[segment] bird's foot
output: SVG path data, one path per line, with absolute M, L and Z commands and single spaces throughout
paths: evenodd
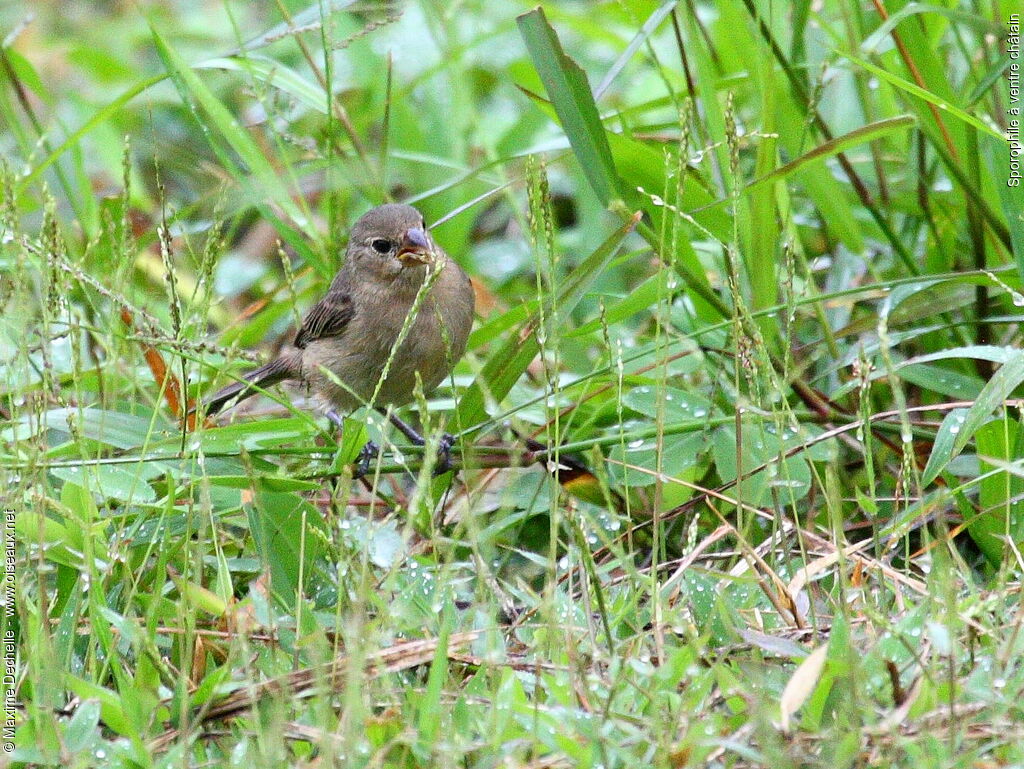
M 377 459 L 380 451 L 378 445 L 372 441 L 368 441 L 361 450 L 357 460 L 353 479 L 359 479 L 369 474 L 371 469 L 372 463 Z
M 452 461 L 451 452 L 456 440 L 452 434 L 446 432 L 441 435 L 438 448 L 436 464 L 432 472 L 436 476 L 442 475 L 452 469 Z
M 449 433 L 443 433 L 439 441 L 433 475 L 438 476 L 450 471 L 453 467 L 452 460 L 452 450 L 456 441 L 455 437 Z M 374 441 L 368 441 L 361 450 L 357 459 L 355 471 L 353 476 L 356 480 L 370 474 L 373 462 L 378 458 L 380 451 L 379 447 Z
M 440 437 L 437 455 L 437 460 L 432 473 L 436 476 L 441 475 L 452 469 L 452 462 L 451 451 L 457 440 L 452 434 L 445 432 Z M 426 439 L 411 426 L 392 413 L 388 415 L 392 423 L 416 446 L 426 446 Z M 383 415 L 388 413 L 384 410 L 380 410 Z

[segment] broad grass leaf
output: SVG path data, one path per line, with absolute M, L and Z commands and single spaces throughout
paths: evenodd
M 910 2 L 906 6 L 894 11 L 869 35 L 860 44 L 860 50 L 868 54 L 872 53 L 881 45 L 888 42 L 889 35 L 903 20 L 911 16 L 920 15 L 931 18 L 936 15 L 945 17 L 964 26 L 972 26 L 990 35 L 998 36 L 1006 33 L 1002 26 L 977 14 L 943 7 L 939 5 L 930 3 Z
M 476 428 L 485 418 L 488 398 L 500 403 L 541 349 L 535 333 L 541 317 L 535 312 L 518 331 L 509 336 L 503 345 L 490 356 L 477 378 L 460 399 L 455 422 L 462 430 Z M 620 243 L 635 226 L 640 215 L 631 218 L 582 262 L 560 286 L 557 296 L 544 298 L 549 306 L 557 306 L 564 317 L 569 315 L 592 284 L 600 275 L 614 255 Z
M 67 567 L 77 573 L 86 571 L 85 548 L 86 527 L 78 520 L 69 520 L 65 515 L 58 521 L 53 514 L 46 514 L 27 509 L 19 512 L 16 518 L 15 531 L 20 541 L 37 543 L 44 547 L 46 562 Z M 73 484 L 65 484 L 61 491 L 62 495 L 62 502 L 66 502 L 68 494 L 74 492 L 94 506 L 93 501 L 87 491 Z
M 96 738 L 97 728 L 101 712 L 101 704 L 96 700 L 89 698 L 76 707 L 72 719 L 67 723 L 63 738 L 63 747 L 71 754 L 81 751 L 91 744 Z
M 115 466 L 99 464 L 91 464 L 78 467 L 54 467 L 50 469 L 51 474 L 63 481 L 81 486 L 103 499 L 114 499 L 128 503 L 152 502 L 156 500 L 156 494 L 152 487 L 147 483 L 137 470 L 142 465 Z
M 980 515 L 969 524 L 968 531 L 990 563 L 996 566 L 1002 561 L 1007 548 L 1004 538 L 1008 537 L 1019 546 L 1024 542 L 1024 473 L 1018 464 L 1024 455 L 1024 430 L 1019 422 L 1009 418 L 991 421 L 980 427 L 975 435 L 981 475 L 979 493 Z M 992 473 L 1000 466 L 1005 466 L 1018 462 L 1017 472 L 1004 471 Z
M 69 420 L 74 424 L 79 434 L 85 437 L 115 448 L 128 449 L 149 444 L 166 437 L 172 428 L 171 424 L 159 416 L 148 415 L 138 416 L 122 412 L 89 407 L 84 409 L 70 408 L 53 409 L 43 414 L 43 420 L 50 429 L 70 434 Z
M 276 596 L 289 608 L 294 608 L 301 574 L 308 580 L 312 573 L 312 565 L 323 550 L 326 534 L 322 517 L 315 507 L 295 494 L 259 491 L 255 497 L 255 505 L 249 508 L 249 523 L 257 549 L 263 562 L 269 566 L 272 587 Z
M 962 400 L 973 400 L 979 395 L 984 386 L 984 382 L 981 378 L 950 369 L 928 364 L 911 364 L 898 366 L 897 373 L 899 377 L 925 390 L 945 396 Z
M 293 443 L 300 443 L 311 439 L 311 433 L 316 432 L 316 425 L 311 416 L 301 414 L 300 416 L 239 421 L 204 430 L 201 435 L 203 451 L 211 453 L 216 452 L 236 452 L 240 449 L 252 450 L 263 448 L 276 448 Z
M 961 418 L 952 419 L 952 411 L 944 420 L 936 436 L 935 445 L 922 476 L 922 483 L 927 484 L 931 483 L 952 459 L 959 455 L 980 427 L 1024 380 L 1024 351 L 1019 351 L 1008 362 L 1004 363 L 985 386 L 975 402 Z M 947 455 L 946 444 L 950 444 Z
M 616 170 L 603 125 L 585 73 L 564 51 L 556 33 L 547 20 L 544 11 L 539 7 L 518 17 L 517 22 L 528 51 L 584 173 L 595 193 L 605 206 L 617 198 L 626 199 L 621 181 Z
M 662 420 L 667 423 L 707 419 L 714 409 L 711 401 L 700 394 L 670 387 L 656 387 L 644 385 L 630 389 L 623 393 L 622 402 L 636 411 L 649 417 Z
M 792 170 L 789 175 L 801 187 L 825 221 L 829 221 L 829 228 L 853 252 L 860 253 L 866 249 L 863 228 L 850 201 L 847 188 L 836 179 L 824 158 L 813 158 Z M 788 92 L 778 100 L 780 141 L 790 157 L 798 157 L 806 151 L 803 138 L 804 132 L 800 128 L 807 120 L 805 104 L 795 102 Z
M 623 179 L 631 191 L 640 186 L 649 194 L 662 195 L 666 186 L 666 173 L 669 169 L 664 155 L 639 141 L 619 134 L 611 134 L 607 137 L 617 168 L 622 169 Z M 706 184 L 697 170 L 688 167 L 681 181 L 681 195 L 678 205 L 685 211 L 692 215 L 694 220 L 721 242 L 729 242 L 732 238 L 733 218 L 724 206 L 725 201 L 718 200 Z M 679 218 L 677 214 L 661 206 L 649 202 L 646 213 L 651 217 L 651 229 L 657 233 L 671 230 L 662 226 L 662 216 Z M 697 239 L 706 239 L 706 234 L 695 233 Z M 679 180 L 672 180 L 671 185 L 677 184 Z
M 954 456 L 955 442 L 965 423 L 968 408 L 956 408 L 947 413 L 934 439 L 930 456 L 924 472 L 923 481 L 927 483 L 934 479 Z
M 305 79 L 298 73 L 275 60 L 251 54 L 245 57 L 229 57 L 209 59 L 194 65 L 194 69 L 208 69 L 237 71 L 248 74 L 265 85 L 277 89 L 291 97 L 305 108 L 326 114 L 328 103 L 325 92 L 317 85 Z
M 288 188 L 283 184 L 263 153 L 238 120 L 195 73 L 192 68 L 166 42 L 153 23 L 150 28 L 156 49 L 187 107 L 191 110 L 209 137 L 213 147 L 226 162 L 227 169 L 235 167 L 209 132 L 211 124 L 245 164 L 247 172 L 259 180 L 264 193 L 295 221 L 305 221 L 305 217 L 293 201 Z M 203 112 L 198 111 L 201 105 Z
M 740 634 L 744 641 L 772 655 L 782 657 L 788 657 L 795 660 L 804 660 L 808 655 L 807 650 L 796 642 L 782 636 L 771 635 L 749 628 L 740 629 Z
M 1000 140 L 1005 140 L 999 133 L 985 123 L 969 113 L 958 107 L 948 100 L 903 78 L 852 54 L 836 50 L 837 55 L 842 56 L 871 73 L 884 80 L 895 88 L 917 97 L 939 108 L 943 114 L 948 114 L 990 136 Z
M 901 115 L 871 123 L 825 142 L 771 172 L 752 181 L 747 187 L 747 191 L 755 190 L 762 185 L 788 177 L 810 163 L 837 155 L 851 148 L 874 141 L 894 132 L 908 130 L 916 124 L 916 118 L 911 115 Z
M 780 700 L 780 726 L 783 732 L 789 733 L 791 729 L 791 722 L 794 715 L 813 693 L 820 680 L 828 654 L 828 643 L 821 645 L 809 654 L 798 666 L 784 688 Z
M 127 737 L 139 737 L 138 733 L 133 727 L 131 720 L 125 713 L 121 696 L 117 693 L 67 671 L 62 678 L 65 687 L 83 701 L 93 700 L 99 702 L 102 717 L 105 727 L 120 735 Z
M 708 438 L 702 431 L 684 435 L 664 436 L 660 452 L 655 438 L 629 442 L 624 446 L 616 444 L 609 452 L 610 467 L 618 482 L 630 486 L 648 486 L 656 483 L 660 455 L 660 472 L 665 475 L 689 481 L 695 480 L 686 471 L 696 467 L 701 463 L 708 448 Z M 644 472 L 634 467 L 644 468 L 650 472 Z
M 711 437 L 715 465 L 722 482 L 729 483 L 735 481 L 739 476 L 752 473 L 741 481 L 735 495 L 748 504 L 763 505 L 770 499 L 773 486 L 784 500 L 801 499 L 809 490 L 811 482 L 810 469 L 804 456 L 799 454 L 780 459 L 792 446 L 803 444 L 803 439 L 787 434 L 781 441 L 773 431 L 775 426 L 745 422 L 740 447 L 740 467 L 737 466 L 737 436 L 735 427 L 728 425 L 716 428 Z M 827 452 L 828 447 L 815 447 L 818 451 Z
M 957 347 L 917 356 L 906 361 L 905 365 L 910 365 L 935 361 L 970 359 L 983 360 L 1003 364 L 1015 357 L 1019 351 L 1017 348 L 1006 346 L 984 345 L 969 345 L 967 346 Z
M 688 601 L 694 621 L 701 633 L 707 635 L 709 644 L 714 647 L 720 647 L 735 642 L 738 636 L 737 628 L 742 628 L 746 624 L 742 618 L 732 596 L 722 590 L 716 580 L 701 572 L 690 570 L 682 575 L 680 586 Z
M 632 317 L 649 311 L 659 300 L 663 300 L 671 293 L 667 287 L 670 271 L 664 268 L 621 296 L 605 296 L 604 315 L 588 321 L 567 333 L 567 337 L 581 337 L 601 330 L 602 321 L 610 326 L 614 326 Z
M 262 491 L 276 492 L 311 491 L 318 489 L 322 484 L 318 481 L 311 481 L 276 475 L 208 475 L 204 477 L 211 485 L 225 488 L 240 489 L 250 489 Z
M 883 367 L 876 369 L 869 374 L 869 381 L 887 377 L 893 373 L 934 392 L 968 400 L 976 398 L 986 383 L 981 379 L 952 369 L 929 366 L 931 362 L 981 360 L 1004 364 L 1018 353 L 1018 348 L 989 345 L 970 345 L 948 349 L 913 357 L 897 363 L 889 370 Z M 836 399 L 860 385 L 854 380 L 836 389 L 831 395 Z M 839 366 L 826 369 L 827 373 L 851 364 L 855 357 L 851 354 L 838 361 Z M 915 338 L 924 333 L 930 327 L 920 327 L 907 336 L 900 335 L 900 342 Z M 878 340 L 871 344 L 860 347 L 864 352 L 873 354 L 878 349 Z M 935 376 L 927 380 L 920 374 L 915 372 L 933 371 Z M 970 396 L 964 397 L 960 393 L 972 392 Z

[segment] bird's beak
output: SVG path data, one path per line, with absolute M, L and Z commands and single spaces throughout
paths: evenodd
M 411 228 L 405 234 L 397 254 L 398 259 L 405 265 L 418 264 L 428 264 L 433 261 L 434 255 L 428 237 L 422 228 Z

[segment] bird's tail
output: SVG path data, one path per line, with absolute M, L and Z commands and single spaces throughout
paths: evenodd
M 256 394 L 260 391 L 280 382 L 297 376 L 296 372 L 288 360 L 279 357 L 264 365 L 244 375 L 242 380 L 233 383 L 221 389 L 203 403 L 202 410 L 205 414 L 210 415 L 216 414 L 230 401 L 234 399 L 243 400 Z

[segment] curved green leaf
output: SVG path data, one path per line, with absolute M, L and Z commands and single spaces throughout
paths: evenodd
M 555 32 L 540 7 L 518 17 L 517 22 L 532 60 L 585 175 L 601 202 L 607 206 L 614 198 L 625 198 L 621 181 L 616 171 L 605 131 L 585 73 L 564 51 Z
M 932 452 L 922 477 L 922 483 L 931 483 L 952 459 L 959 455 L 978 429 L 1024 380 L 1024 351 L 1019 351 L 1015 356 L 1001 367 L 986 385 L 973 405 L 963 414 L 956 414 L 956 410 L 947 415 L 938 432 Z

